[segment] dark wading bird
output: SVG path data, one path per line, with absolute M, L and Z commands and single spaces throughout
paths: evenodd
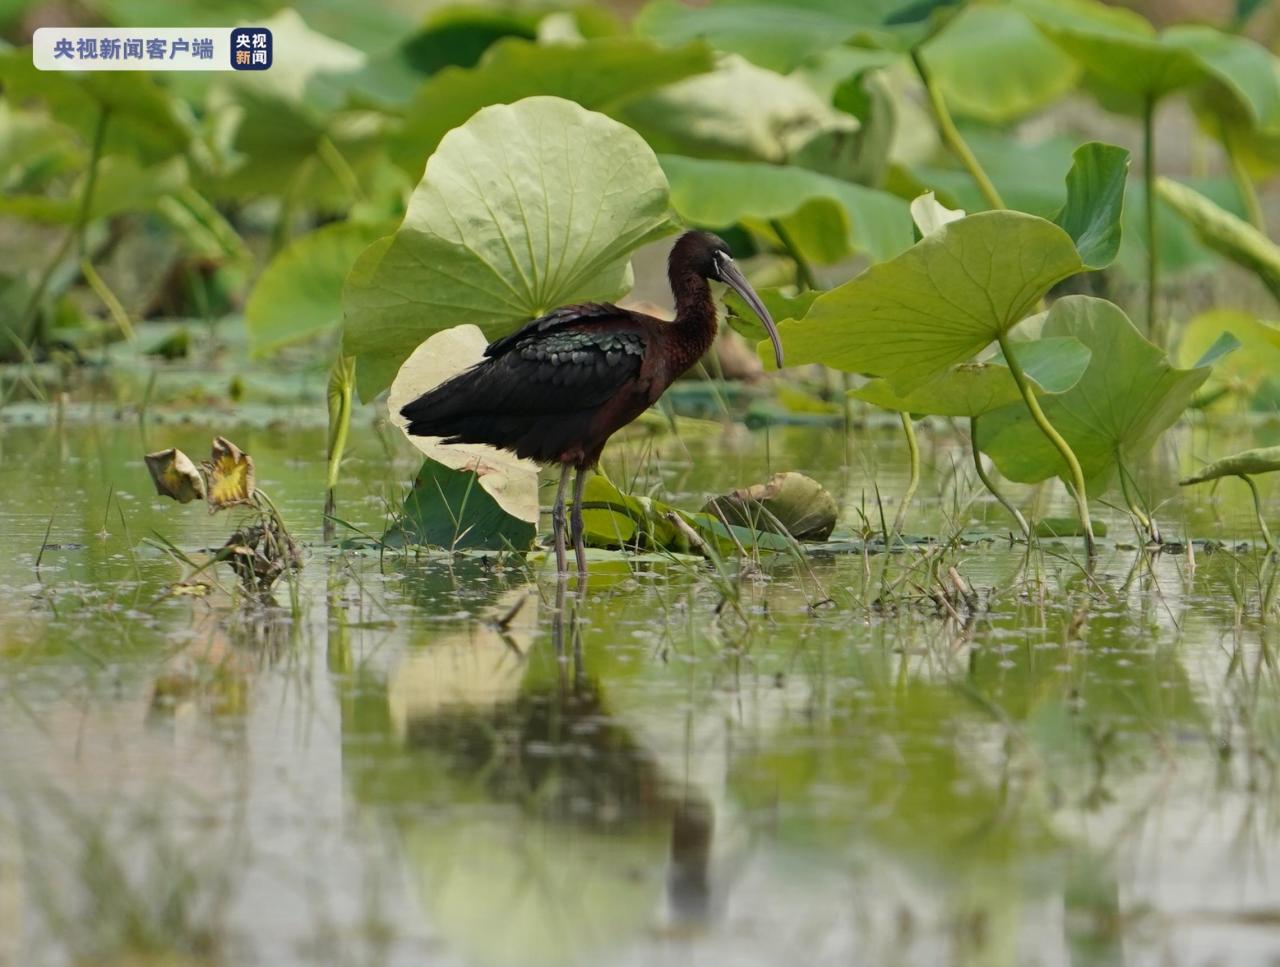
M 586 574 L 581 502 L 588 469 L 594 468 L 609 437 L 655 403 L 670 384 L 701 358 L 711 345 L 717 331 L 716 309 L 707 280 L 722 281 L 740 294 L 765 324 L 780 368 L 784 357 L 775 324 L 762 302 L 736 266 L 726 243 L 711 233 L 687 232 L 676 241 L 669 254 L 668 275 L 677 310 L 673 323 L 603 302 L 560 307 L 487 346 L 482 361 L 423 394 L 400 410 L 410 434 L 444 438 L 445 443 L 487 444 L 545 464 L 562 465 L 552 516 L 558 573 L 566 573 L 565 493 L 571 467 L 577 470 L 570 521 L 580 583 Z

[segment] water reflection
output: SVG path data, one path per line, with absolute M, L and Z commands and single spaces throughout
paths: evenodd
M 368 675 L 358 680 L 343 723 L 345 773 L 361 803 L 393 828 L 413 871 L 429 921 L 469 963 L 489 965 L 592 964 L 652 931 L 662 916 L 684 931 L 704 922 L 710 911 L 709 856 L 715 825 L 712 804 L 663 771 L 653 753 L 611 713 L 605 686 L 584 659 L 575 600 L 560 597 L 549 616 L 532 584 L 499 592 L 479 619 L 445 627 L 394 662 L 384 676 Z

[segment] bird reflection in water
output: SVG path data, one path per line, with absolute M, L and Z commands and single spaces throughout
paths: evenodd
M 489 965 L 598 964 L 606 950 L 618 951 L 661 925 L 668 932 L 698 931 L 711 911 L 710 856 L 715 823 L 711 804 L 661 768 L 657 757 L 611 712 L 599 682 L 584 664 L 576 609 L 559 600 L 548 625 L 539 625 L 537 596 L 522 588 L 501 597 L 490 611 L 506 623 L 472 621 L 408 654 L 386 677 L 381 729 L 372 715 L 360 716 L 362 728 L 347 730 L 346 770 L 360 798 L 391 812 L 408 863 L 417 875 L 431 926 L 470 962 Z M 541 628 L 549 629 L 551 642 L 537 641 Z

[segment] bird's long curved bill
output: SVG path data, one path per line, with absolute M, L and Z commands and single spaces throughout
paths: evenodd
M 774 348 L 778 368 L 782 368 L 784 364 L 783 351 L 778 331 L 773 319 L 761 300 L 743 275 L 733 263 L 726 260 L 721 266 L 721 274 L 724 281 L 737 292 L 761 320 Z

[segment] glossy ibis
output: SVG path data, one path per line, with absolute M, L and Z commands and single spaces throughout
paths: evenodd
M 766 308 L 738 269 L 725 242 L 713 234 L 693 231 L 683 234 L 671 248 L 667 271 L 677 310 L 673 323 L 606 303 L 588 303 L 558 308 L 489 345 L 479 363 L 427 392 L 401 408 L 411 434 L 444 438 L 445 443 L 484 443 L 545 464 L 562 465 L 552 516 L 558 573 L 566 573 L 565 494 L 571 468 L 577 469 L 570 523 L 580 581 L 586 578 L 581 502 L 588 468 L 594 467 L 608 438 L 656 402 L 669 385 L 703 356 L 716 336 L 717 315 L 708 280 L 722 281 L 740 294 L 765 324 L 780 367 L 784 359 L 776 327 Z

